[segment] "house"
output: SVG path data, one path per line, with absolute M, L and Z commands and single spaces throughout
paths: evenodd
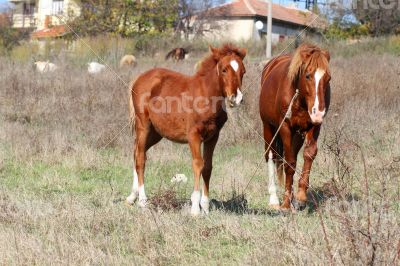
M 80 0 L 9 0 L 13 4 L 12 13 L 12 25 L 14 28 L 25 29 L 30 29 L 32 32 L 32 38 L 60 37 L 65 34 L 69 30 L 64 26 L 69 17 L 79 15 L 80 11 Z
M 200 30 L 202 35 L 208 39 L 215 40 L 227 40 L 240 41 L 259 40 L 265 37 L 267 33 L 268 5 L 266 1 L 258 0 L 237 0 L 232 2 L 220 5 L 203 12 L 192 20 L 192 38 Z M 326 27 L 326 21 L 314 13 L 308 10 L 303 10 L 293 7 L 287 7 L 277 4 L 272 4 L 272 39 L 274 43 L 284 40 L 289 37 L 294 37 L 307 28 L 307 35 L 317 35 L 318 31 Z M 257 24 L 261 29 L 256 28 Z

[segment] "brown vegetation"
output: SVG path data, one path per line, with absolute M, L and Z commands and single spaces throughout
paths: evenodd
M 29 64 L 17 63 L 2 57 L 0 63 L 0 200 L 0 263 L 9 264 L 273 264 L 398 264 L 400 241 L 400 137 L 399 58 L 390 55 L 369 53 L 348 58 L 338 57 L 336 51 L 332 51 L 332 105 L 322 131 L 320 149 L 311 176 L 312 184 L 308 209 L 304 212 L 285 215 L 267 211 L 266 172 L 262 156 L 263 142 L 260 136 L 261 128 L 258 112 L 259 76 L 261 66 L 245 61 L 247 72 L 244 83 L 244 106 L 231 113 L 216 150 L 211 197 L 231 204 L 239 193 L 244 195 L 236 201 L 248 208 L 262 211 L 229 211 L 218 207 L 219 201 L 208 217 L 192 219 L 182 207 L 189 198 L 192 187 L 192 180 L 186 185 L 171 185 L 169 181 L 173 174 L 182 172 L 191 177 L 189 154 L 186 147 L 164 142 L 150 151 L 146 177 L 149 184 L 147 192 L 156 208 L 145 211 L 127 207 L 120 201 L 129 193 L 131 181 L 131 146 L 126 89 L 131 79 L 156 64 L 187 73 L 192 71 L 194 62 L 188 61 L 178 65 L 164 62 L 144 62 L 136 69 L 119 73 L 120 79 L 109 71 L 94 78 L 78 67 L 70 67 L 66 61 L 57 73 L 36 74 Z M 244 189 L 259 161 L 262 165 L 248 187 Z

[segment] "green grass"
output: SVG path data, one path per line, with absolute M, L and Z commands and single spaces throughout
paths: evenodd
M 212 199 L 228 201 L 244 192 L 249 207 L 247 211 L 213 209 L 208 216 L 193 218 L 189 215 L 189 202 L 193 187 L 190 152 L 187 146 L 163 141 L 149 151 L 145 177 L 146 193 L 151 200 L 174 191 L 178 200 L 188 204 L 169 210 L 160 207 L 141 210 L 136 205 L 129 207 L 123 203 L 130 191 L 132 179 L 132 136 L 126 129 L 106 147 L 102 148 L 127 121 L 126 88 L 112 73 L 107 72 L 97 77 L 88 76 L 82 69 L 66 59 L 64 68 L 56 75 L 41 75 L 32 72 L 31 66 L 7 59 L 1 61 L 0 90 L 0 264 L 36 264 L 187 265 L 265 265 L 343 264 L 396 264 L 400 231 L 400 165 L 399 92 L 398 58 L 391 51 L 371 53 L 367 42 L 354 46 L 338 45 L 342 54 L 332 51 L 332 103 L 319 140 L 319 153 L 312 167 L 310 192 L 317 198 L 318 209 L 310 196 L 306 211 L 287 214 L 268 210 L 267 168 L 262 155 L 264 146 L 258 112 L 258 86 L 251 87 L 246 91 L 245 107 L 236 111 L 241 112 L 240 119 L 233 113 L 221 132 L 220 139 L 215 152 L 213 173 L 210 186 Z M 139 67 L 129 72 L 115 70 L 128 82 L 134 76 L 157 64 L 189 74 L 193 72 L 194 59 L 177 64 L 146 58 L 139 62 Z M 259 75 L 260 67 L 246 61 L 247 73 L 246 84 Z M 189 178 L 186 184 L 171 184 L 170 179 L 177 173 L 183 173 Z M 302 154 L 298 155 L 298 169 L 302 168 Z M 361 159 L 360 149 L 365 154 L 365 161 Z M 261 166 L 252 177 L 260 161 Z M 371 47 L 381 46 L 372 42 Z M 297 175 L 293 186 L 297 187 Z M 88 57 L 82 56 L 76 62 Z

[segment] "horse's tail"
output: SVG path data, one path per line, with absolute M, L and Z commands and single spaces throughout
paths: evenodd
M 166 55 L 165 60 L 167 60 L 172 57 L 175 53 L 175 49 L 172 50 Z
M 282 159 L 283 158 L 283 143 L 279 135 L 278 134 L 276 141 L 276 146 L 275 144 L 276 150 L 276 151 L 281 160 L 278 160 L 278 162 L 276 166 L 277 168 L 277 176 L 278 182 L 281 187 L 284 187 L 285 183 L 285 180 L 284 163 Z
M 128 90 L 129 104 L 129 117 L 132 129 L 132 133 L 134 132 L 135 118 L 135 111 L 133 102 L 134 86 L 137 79 L 134 79 L 131 83 Z

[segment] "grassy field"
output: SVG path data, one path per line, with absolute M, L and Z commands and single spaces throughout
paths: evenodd
M 123 201 L 130 191 L 132 166 L 131 149 L 133 139 L 128 124 L 127 85 L 132 78 L 154 66 L 163 66 L 187 73 L 192 73 L 196 59 L 177 64 L 144 59 L 134 71 L 116 70 L 119 77 L 110 71 L 98 76 L 89 76 L 84 69 L 63 63 L 57 74 L 36 74 L 28 64 L 0 58 L 0 209 L 0 264 L 126 264 L 145 265 L 206 264 L 214 265 L 285 264 L 398 264 L 400 260 L 400 71 L 400 58 L 384 52 L 363 54 L 346 53 L 342 45 L 332 53 L 332 106 L 324 125 L 319 144 L 319 153 L 313 167 L 308 208 L 302 212 L 284 215 L 267 209 L 267 179 L 265 162 L 258 170 L 256 165 L 262 160 L 263 141 L 260 137 L 261 125 L 258 115 L 258 83 L 261 67 L 253 60 L 246 60 L 245 105 L 229 113 L 229 120 L 223 131 L 215 153 L 213 175 L 211 181 L 211 198 L 224 203 L 226 208 L 214 208 L 209 215 L 194 219 L 189 215 L 188 206 L 193 182 L 192 178 L 185 184 L 171 184 L 170 179 L 176 172 L 191 176 L 191 157 L 187 146 L 163 141 L 149 151 L 146 172 L 146 190 L 154 207 L 145 210 L 126 206 Z M 300 155 L 297 168 L 303 166 Z

